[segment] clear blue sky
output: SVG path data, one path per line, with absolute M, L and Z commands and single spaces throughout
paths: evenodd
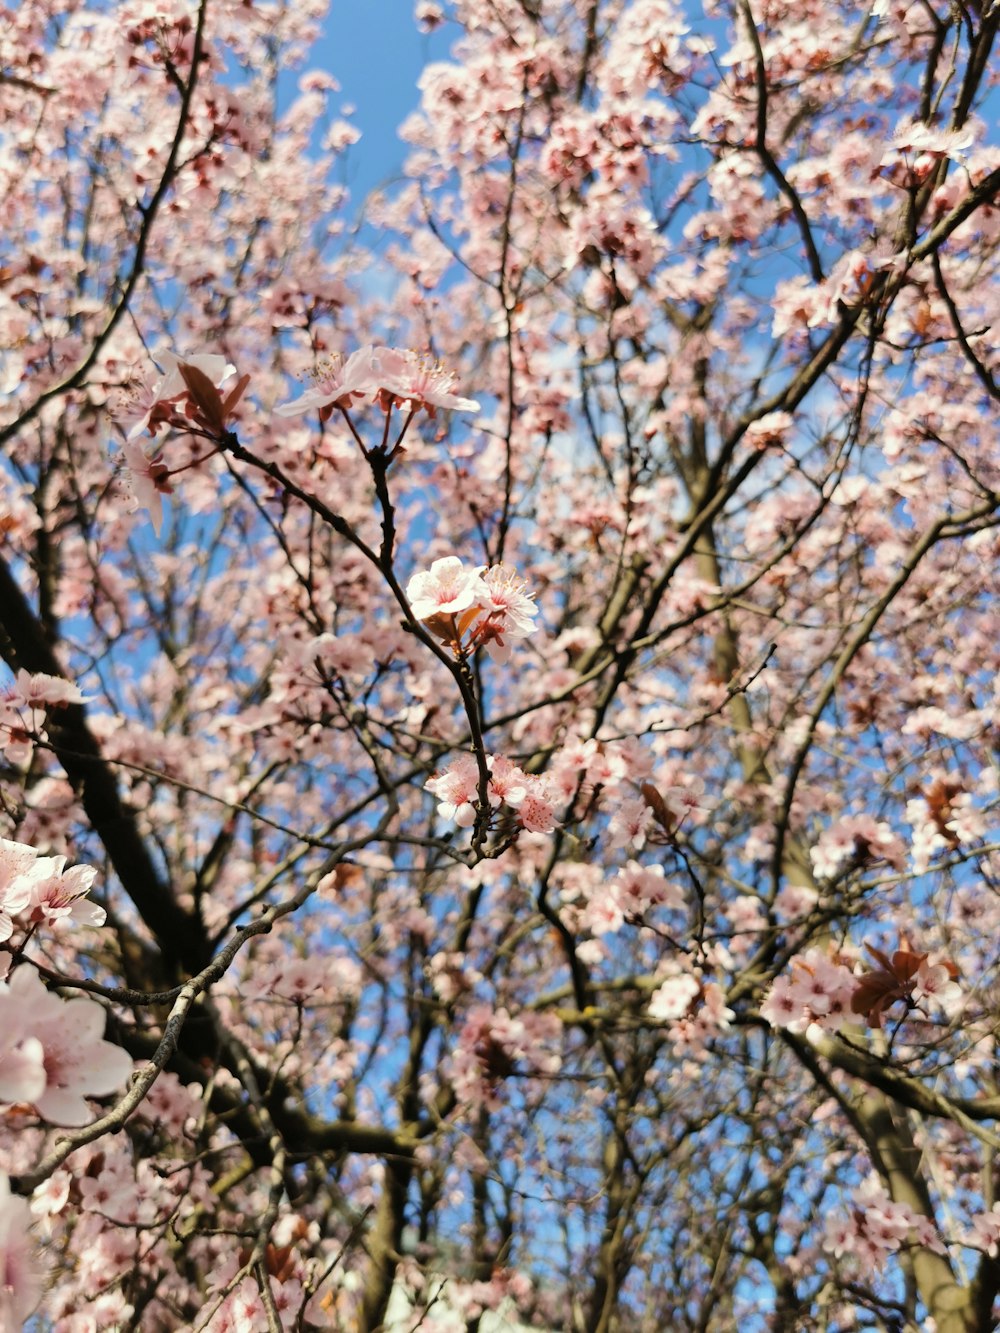
M 362 139 L 348 151 L 345 177 L 356 209 L 370 190 L 397 175 L 408 149 L 397 137 L 398 127 L 418 104 L 417 80 L 423 67 L 431 61 L 446 58 L 452 41 L 460 30 L 448 22 L 431 35 L 420 32 L 413 18 L 413 0 L 332 0 L 321 38 L 312 53 L 307 66 L 327 70 L 337 79 L 343 92 L 331 105 L 354 104 L 355 110 L 349 120 L 362 132 Z

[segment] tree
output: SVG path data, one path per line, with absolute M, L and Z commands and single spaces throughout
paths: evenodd
M 6 664 L 0 859 L 2 1165 L 0 1224 L 5 1327 L 138 1330 L 379 1329 L 405 1299 L 421 1329 L 489 1329 L 492 1309 L 539 1327 L 598 1330 L 990 1330 L 1000 1283 L 997 804 L 998 146 L 988 139 L 1000 7 L 985 0 L 715 0 L 471 0 L 417 6 L 421 23 L 453 33 L 452 57 L 424 70 L 405 181 L 372 197 L 356 229 L 336 169 L 356 131 L 335 113 L 333 77 L 304 67 L 324 7 L 229 0 L 26 0 L 0 9 L 1 410 L 0 651 Z

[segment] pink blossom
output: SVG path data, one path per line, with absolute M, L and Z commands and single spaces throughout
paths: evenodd
M 521 805 L 528 795 L 531 779 L 515 764 L 503 756 L 489 756 L 488 763 L 491 775 L 489 786 L 489 794 L 490 804 L 495 807 L 505 803 L 513 808 Z
M 983 1251 L 991 1257 L 996 1258 L 1000 1249 L 1000 1203 L 995 1203 L 989 1212 L 973 1215 L 971 1228 L 963 1238 L 963 1244 Z
M 928 958 L 920 965 L 915 976 L 912 992 L 913 1001 L 925 1008 L 933 1008 L 942 1010 L 950 1016 L 960 1008 L 964 997 L 961 988 L 954 979 L 948 967 L 942 963 L 934 963 Z
M 479 411 L 479 402 L 458 396 L 453 392 L 455 376 L 438 362 L 413 351 L 384 348 L 376 352 L 378 387 L 381 394 L 414 411 L 423 407 L 433 419 L 438 408 L 463 411 Z
M 85 899 L 98 874 L 94 867 L 81 865 L 65 868 L 65 858 L 60 857 L 38 859 L 30 877 L 31 899 L 21 915 L 26 924 L 44 923 L 51 928 L 72 922 L 79 925 L 98 927 L 104 924 L 106 913 L 100 906 Z
M 459 557 L 449 556 L 433 561 L 429 572 L 419 572 L 411 577 L 407 586 L 406 595 L 415 619 L 424 621 L 438 615 L 455 615 L 469 609 L 485 595 L 482 575 L 485 565 L 466 569 Z
M 0 1102 L 8 1104 L 23 1103 L 34 1104 L 45 1088 L 44 1052 L 40 1041 L 28 1033 L 28 1016 L 7 983 L 0 983 Z
M 181 365 L 191 366 L 200 371 L 218 388 L 237 370 L 223 356 L 216 354 L 198 354 L 182 357 L 171 351 L 165 350 L 158 354 L 164 366 L 164 372 L 151 388 L 142 381 L 134 381 L 126 387 L 115 415 L 136 419 L 127 434 L 127 441 L 133 441 L 148 428 L 153 435 L 159 425 L 169 420 L 173 405 L 187 394 L 187 387 L 180 370 Z
M 852 1018 L 851 1002 L 857 988 L 857 979 L 847 967 L 835 961 L 821 949 L 812 948 L 792 961 L 792 977 L 778 976 L 761 1006 L 761 1014 L 773 1027 L 782 1027 L 794 1032 L 803 1032 L 814 1022 L 824 1029 L 836 1031 Z
M 0 942 L 9 939 L 13 932 L 13 918 L 26 908 L 31 898 L 31 885 L 29 875 L 33 869 L 39 854 L 32 848 L 0 838 Z
M 651 1018 L 662 1021 L 667 1021 L 681 1018 L 687 1013 L 693 1001 L 701 989 L 701 982 L 694 976 L 687 973 L 679 973 L 663 980 L 651 996 L 648 1010 Z
M 485 617 L 476 624 L 475 639 L 482 643 L 493 660 L 502 663 L 509 659 L 511 651 L 511 640 L 527 637 L 535 628 L 533 621 L 539 610 L 534 603 L 534 594 L 526 591 L 526 582 L 513 571 L 499 565 L 488 568 L 482 579 L 486 591 L 479 601 Z
M 553 832 L 557 826 L 554 805 L 540 788 L 528 794 L 517 808 L 518 823 L 528 832 L 544 834 Z
M 425 783 L 425 788 L 439 798 L 438 813 L 443 819 L 454 820 L 459 827 L 471 827 L 475 820 L 479 781 L 479 769 L 475 756 L 463 754 L 451 762 L 444 772 L 434 776 Z
M 640 850 L 645 843 L 647 831 L 653 820 L 653 812 L 642 798 L 627 798 L 617 802 L 610 818 L 608 845 L 610 851 L 627 845 Z
M 41 1116 L 54 1124 L 83 1125 L 93 1117 L 85 1097 L 109 1094 L 122 1086 L 132 1069 L 132 1061 L 123 1049 L 103 1039 L 106 1018 L 103 1006 L 83 997 L 65 1001 L 46 988 L 36 972 L 26 965 L 15 971 L 9 982 L 0 987 L 0 995 L 6 993 L 20 1015 L 21 1031 L 41 1043 L 45 1075 L 44 1092 L 31 1099 Z
M 0 1172 L 0 1328 L 12 1331 L 21 1327 L 39 1304 L 43 1288 L 43 1269 L 30 1233 L 30 1211 L 28 1201 L 12 1194 L 9 1178 L 5 1172 Z
M 760 451 L 770 447 L 783 446 L 794 424 L 792 416 L 785 412 L 771 412 L 750 423 L 744 435 L 744 441 L 750 448 Z
M 321 420 L 327 421 L 336 406 L 347 410 L 356 400 L 371 396 L 378 388 L 378 376 L 376 372 L 376 350 L 371 344 L 358 349 L 346 359 L 336 354 L 320 362 L 312 374 L 313 386 L 297 399 L 274 409 L 277 416 L 289 417 L 318 409 Z
M 453 392 L 454 376 L 437 362 L 408 349 L 398 349 L 369 345 L 355 351 L 345 360 L 337 354 L 322 362 L 313 374 L 314 386 L 296 400 L 275 409 L 276 415 L 288 417 L 318 408 L 322 420 L 329 419 L 335 406 L 347 410 L 357 399 L 381 400 L 385 406 L 406 405 L 412 412 L 424 407 L 432 418 L 439 408 L 469 411 L 479 410 L 478 402 L 460 397 Z
M 63 678 L 41 673 L 30 673 L 21 668 L 17 674 L 14 691 L 14 701 L 33 709 L 46 706 L 59 708 L 71 704 L 81 704 L 87 701 L 90 696 L 84 696 L 75 684 Z
M 823 878 L 835 875 L 852 857 L 860 864 L 882 860 L 898 868 L 902 867 L 905 854 L 903 844 L 887 823 L 877 821 L 868 815 L 843 816 L 823 833 L 817 845 L 811 849 L 810 855 L 815 873 Z
M 162 494 L 173 494 L 169 481 L 169 472 L 160 454 L 156 452 L 150 457 L 134 439 L 130 438 L 123 443 L 124 464 L 123 477 L 125 485 L 132 497 L 134 507 L 144 508 L 149 512 L 155 535 L 160 536 L 163 521 Z

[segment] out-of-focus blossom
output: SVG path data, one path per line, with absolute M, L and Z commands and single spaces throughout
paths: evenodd
M 38 1305 L 42 1293 L 44 1271 L 30 1232 L 31 1215 L 28 1201 L 12 1194 L 8 1175 L 0 1171 L 0 1328 L 12 1331 L 20 1329 Z
M 162 495 L 174 493 L 169 481 L 169 471 L 158 451 L 149 457 L 140 444 L 130 437 L 123 444 L 124 465 L 122 471 L 124 484 L 133 501 L 133 508 L 140 507 L 148 510 L 155 535 L 160 536 L 163 518 Z

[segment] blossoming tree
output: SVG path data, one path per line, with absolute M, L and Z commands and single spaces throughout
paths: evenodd
M 531 1326 L 579 1330 L 990 1330 L 1000 1288 L 997 785 L 1000 147 L 991 138 L 1000 7 L 985 0 L 464 0 L 416 7 L 452 54 L 423 71 L 404 181 L 370 199 L 358 232 L 337 169 L 357 133 L 337 110 L 335 74 L 308 66 L 324 5 L 233 0 L 27 0 L 0 6 L 0 656 L 0 1325 L 86 1330 L 489 1329 L 496 1313 Z

